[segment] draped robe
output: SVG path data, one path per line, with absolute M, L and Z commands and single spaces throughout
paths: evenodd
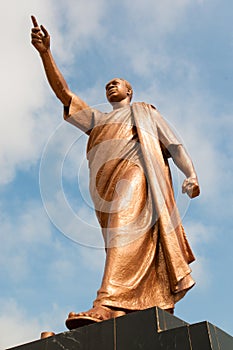
M 78 100 L 73 96 L 70 106 L 65 109 L 65 119 L 72 124 L 84 131 L 89 137 L 87 148 L 87 156 L 90 172 L 90 191 L 98 220 L 101 226 L 106 249 L 106 260 L 104 273 L 101 286 L 93 305 L 103 305 L 132 310 L 140 310 L 155 306 L 165 309 L 173 308 L 175 303 L 182 298 L 189 289 L 194 285 L 189 264 L 193 261 L 194 257 L 185 235 L 176 205 L 173 192 L 168 159 L 180 142 L 165 121 L 153 106 L 143 103 L 134 103 L 130 106 L 123 107 L 108 113 L 102 113 L 94 109 L 78 111 Z

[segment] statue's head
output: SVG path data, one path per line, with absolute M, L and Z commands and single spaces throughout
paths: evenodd
M 108 100 L 110 103 L 114 103 L 119 102 L 127 98 L 130 104 L 133 94 L 133 90 L 131 85 L 127 80 L 120 78 L 114 78 L 107 83 L 105 88 L 106 90 L 106 96 Z

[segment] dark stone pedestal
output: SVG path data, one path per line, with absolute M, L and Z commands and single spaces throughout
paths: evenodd
M 232 337 L 220 329 L 206 321 L 190 325 L 183 321 L 156 307 L 133 313 L 122 317 L 87 326 L 74 330 L 58 334 L 52 337 L 32 342 L 27 344 L 12 348 L 11 350 L 72 350 L 137 350 L 141 349 L 146 350 L 213 350 L 233 350 L 233 337 Z

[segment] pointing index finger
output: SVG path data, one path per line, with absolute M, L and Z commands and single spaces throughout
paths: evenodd
M 35 16 L 32 15 L 31 18 L 32 22 L 34 27 L 39 27 L 39 26 L 35 17 Z

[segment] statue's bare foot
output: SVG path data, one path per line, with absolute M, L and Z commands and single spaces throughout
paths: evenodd
M 117 317 L 124 315 L 125 315 L 125 311 L 111 309 L 110 307 L 102 306 L 103 305 L 98 305 L 87 311 L 78 313 L 70 312 L 66 321 L 66 325 L 69 330 L 73 329 L 87 325 L 98 322 L 104 321 L 112 318 Z

